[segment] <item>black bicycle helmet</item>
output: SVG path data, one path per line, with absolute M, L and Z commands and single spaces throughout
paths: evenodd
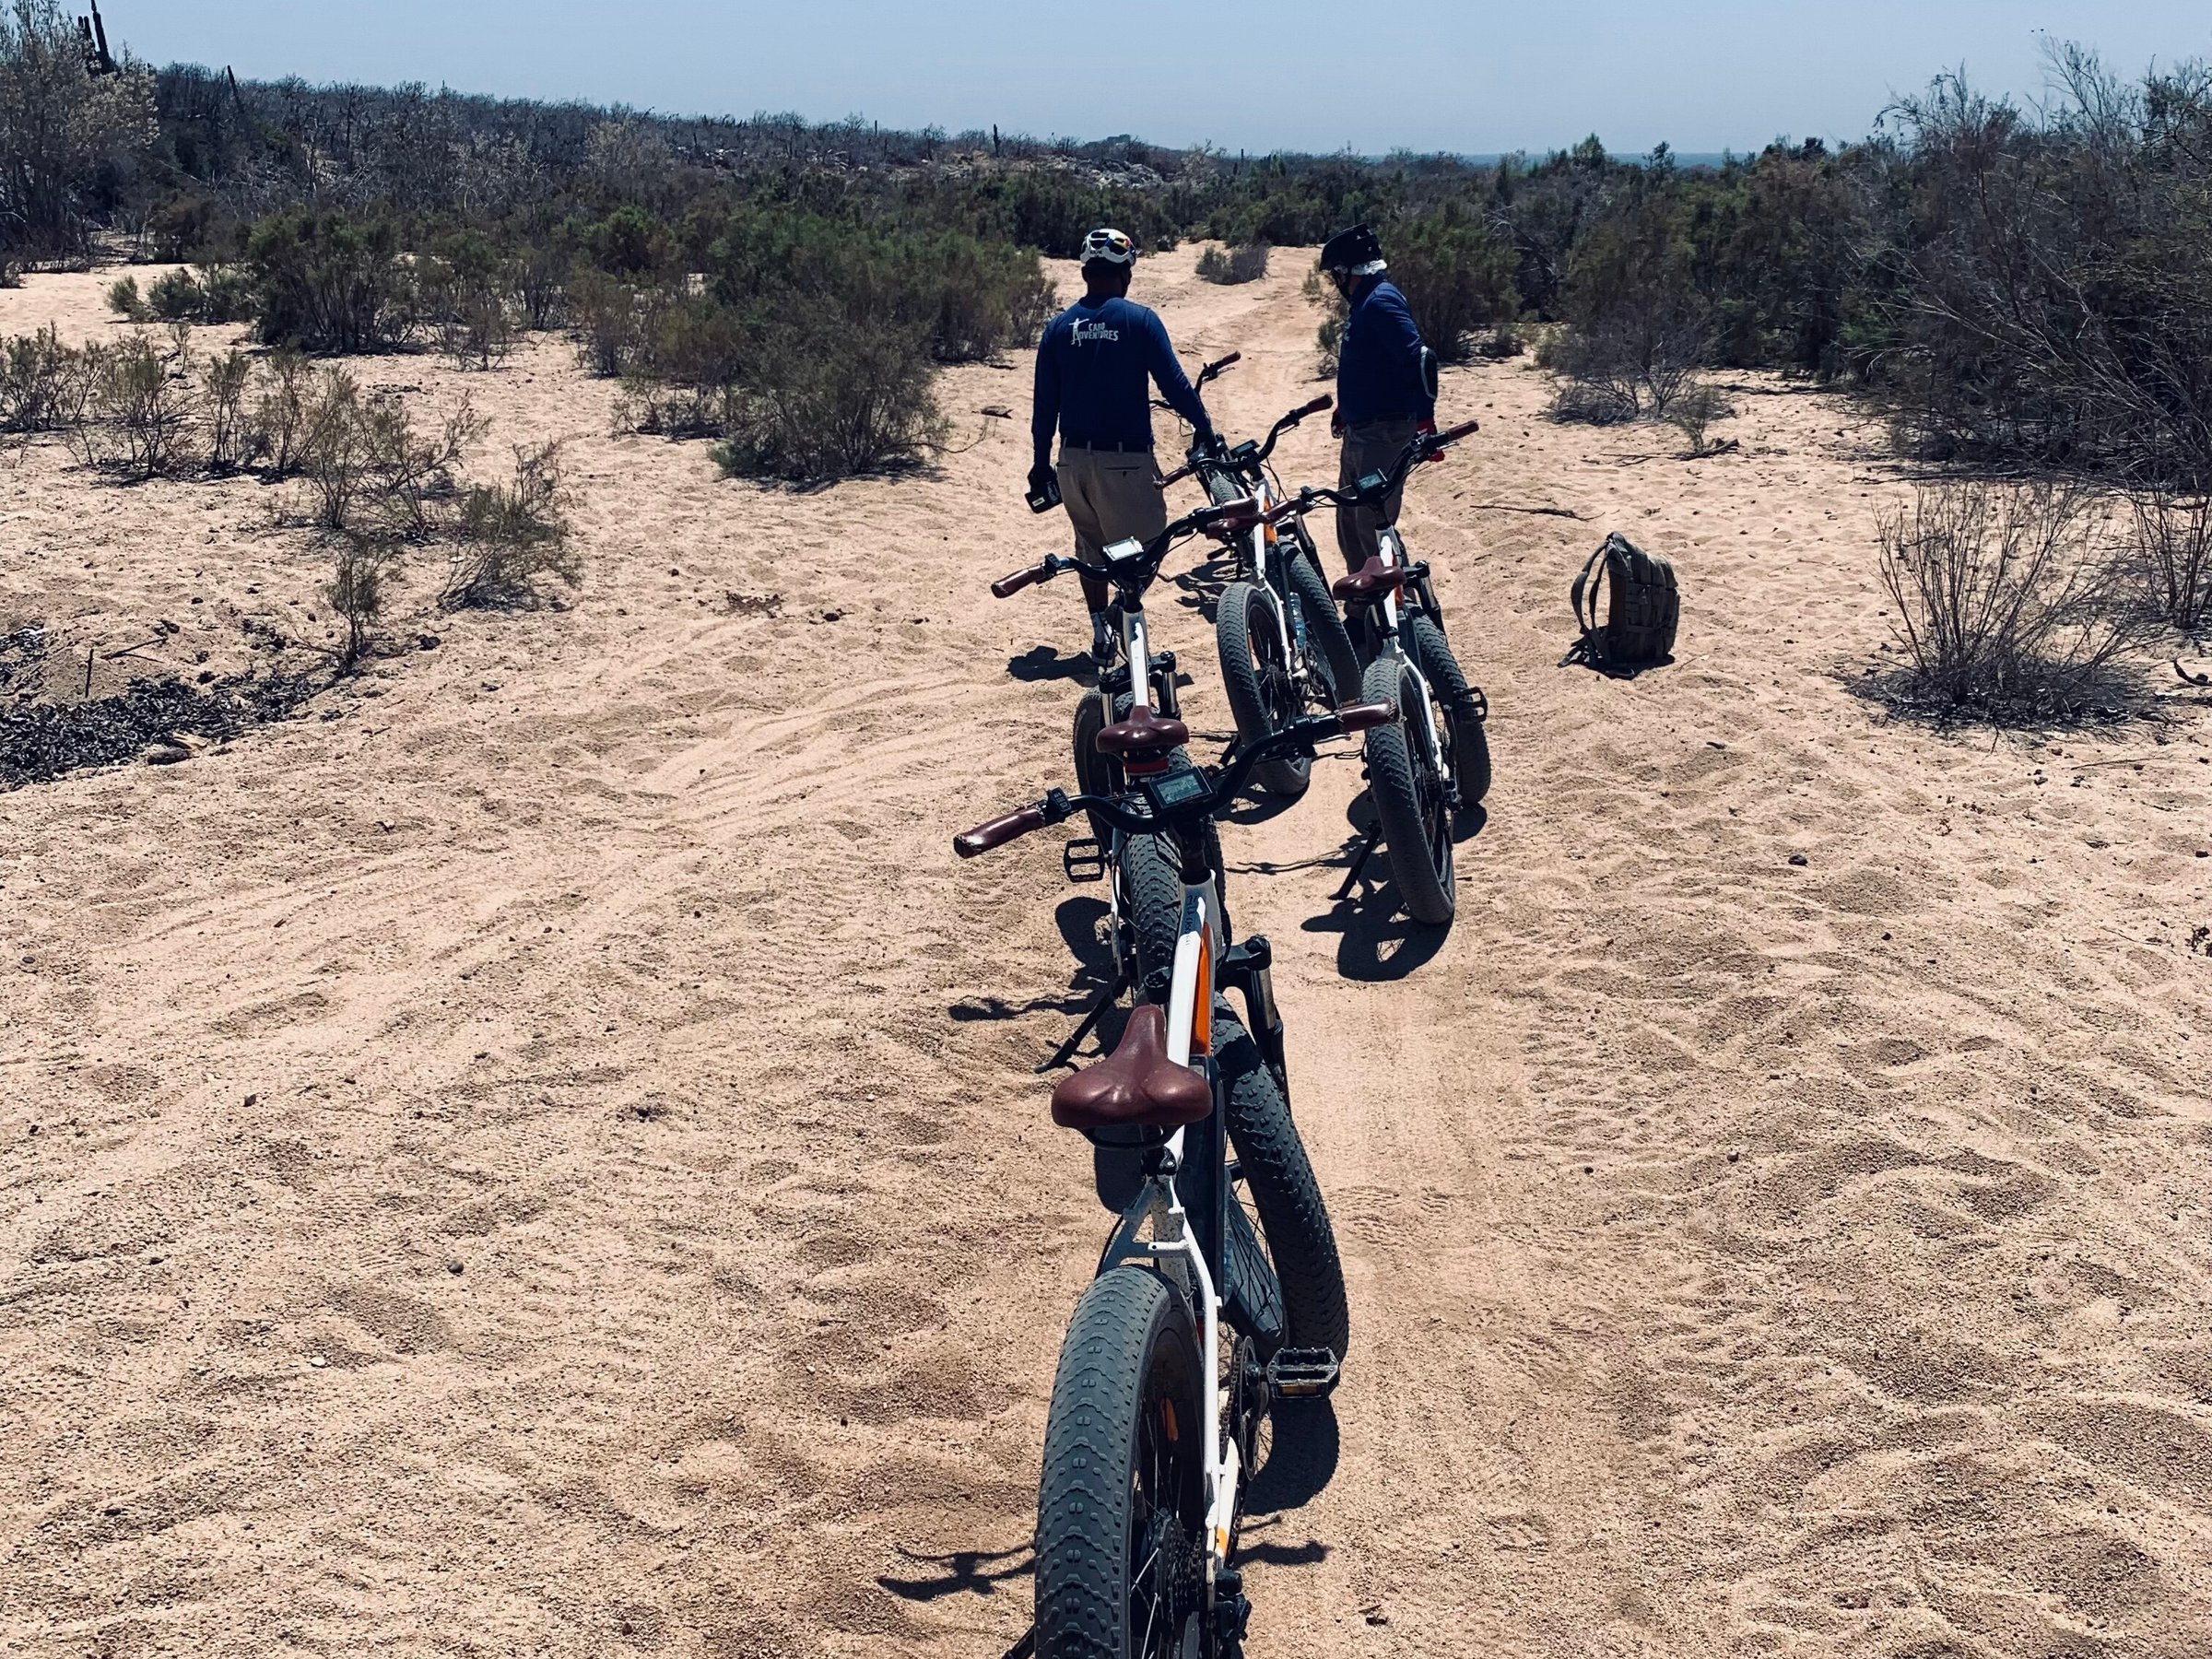
M 1363 266 L 1382 261 L 1382 252 L 1378 238 L 1371 227 L 1361 222 L 1329 238 L 1322 252 L 1320 261 L 1323 269 L 1328 271 L 1355 271 Z

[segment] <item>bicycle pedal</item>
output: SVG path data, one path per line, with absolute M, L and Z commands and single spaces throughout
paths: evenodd
M 1078 838 L 1066 842 L 1063 851 L 1064 871 L 1068 880 L 1075 883 L 1096 883 L 1105 879 L 1107 867 L 1105 848 L 1096 838 Z
M 1287 1348 L 1278 1350 L 1268 1362 L 1266 1371 L 1271 1400 L 1279 1403 L 1286 1400 L 1321 1398 L 1333 1393 L 1340 1378 L 1340 1362 L 1335 1352 L 1326 1348 L 1298 1349 Z

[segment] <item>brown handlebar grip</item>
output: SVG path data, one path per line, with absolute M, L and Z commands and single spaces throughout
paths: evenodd
M 1191 476 L 1192 468 L 1187 464 L 1160 478 L 1159 483 L 1163 488 L 1173 485 Z
M 1478 431 L 1479 420 L 1471 419 L 1462 424 L 1442 430 L 1436 434 L 1434 442 L 1440 446 L 1455 442 Z
M 971 858 L 1045 826 L 1047 819 L 1042 807 L 1033 805 L 981 825 L 954 838 L 954 850 L 961 858 Z
M 1234 351 L 1206 366 L 1208 371 L 1216 373 L 1241 361 L 1241 351 Z
M 1291 412 L 1294 417 L 1300 419 L 1312 415 L 1326 411 L 1333 407 L 1334 400 L 1331 394 L 1324 394 Z
M 1001 599 L 1008 598 L 1026 588 L 1044 581 L 1051 573 L 1049 566 L 1041 565 L 1016 571 L 993 582 L 990 590 L 994 596 Z
M 1399 711 L 1394 701 L 1385 701 L 1348 705 L 1335 712 L 1346 734 L 1363 732 L 1378 726 L 1394 724 L 1399 719 Z

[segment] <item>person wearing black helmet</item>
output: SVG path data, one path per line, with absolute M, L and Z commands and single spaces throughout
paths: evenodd
M 1335 429 L 1342 438 L 1339 487 L 1347 488 L 1367 474 L 1387 470 L 1418 432 L 1433 432 L 1438 359 L 1424 343 L 1402 292 L 1386 278 L 1382 248 L 1374 231 L 1363 223 L 1335 235 L 1324 246 L 1319 263 L 1349 307 L 1340 340 Z M 1395 520 L 1403 489 L 1377 508 L 1337 508 L 1337 540 L 1348 569 L 1357 570 L 1377 554 L 1379 529 Z
M 1084 297 L 1047 324 L 1037 357 L 1032 422 L 1034 462 L 1028 479 L 1032 503 L 1049 504 L 1056 489 L 1074 526 L 1077 559 L 1092 568 L 1102 568 L 1102 547 L 1127 537 L 1150 538 L 1167 526 L 1166 505 L 1153 454 L 1150 384 L 1156 382 L 1168 405 L 1192 425 L 1200 444 L 1213 441 L 1213 429 L 1202 401 L 1181 365 L 1157 313 L 1126 299 L 1137 251 L 1127 234 L 1101 228 L 1086 236 L 1083 252 Z M 1103 667 L 1116 646 L 1116 636 L 1107 613 L 1111 592 L 1103 579 L 1085 574 L 1081 582 L 1093 625 L 1092 656 Z M 1061 443 L 1056 471 L 1050 453 L 1055 429 Z

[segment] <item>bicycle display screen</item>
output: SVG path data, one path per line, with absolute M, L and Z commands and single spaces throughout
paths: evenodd
M 1202 774 L 1194 771 L 1167 773 L 1157 779 L 1147 781 L 1144 786 L 1157 815 L 1164 816 L 1205 798 L 1210 794 L 1210 786 Z

